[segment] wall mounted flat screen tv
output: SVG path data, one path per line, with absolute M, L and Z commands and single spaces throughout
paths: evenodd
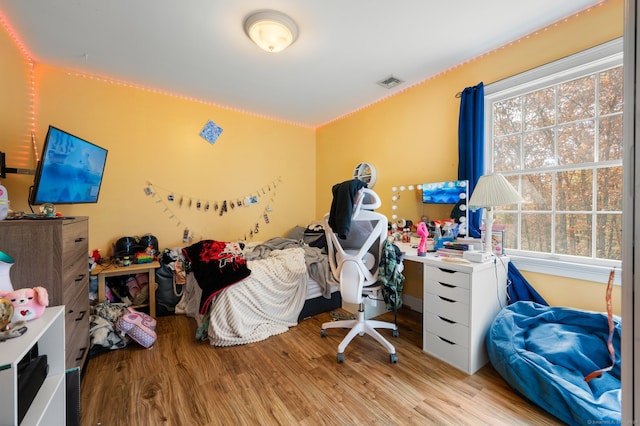
M 30 204 L 35 205 L 48 203 L 57 204 L 97 203 L 99 195 L 108 151 L 92 143 L 50 125 L 44 143 L 41 161 L 38 164 L 34 184 L 29 197 Z
M 468 180 L 457 180 L 455 181 L 451 181 L 431 183 L 426 183 L 422 185 L 422 201 L 426 204 L 457 204 L 460 200 L 464 200 L 468 199 Z

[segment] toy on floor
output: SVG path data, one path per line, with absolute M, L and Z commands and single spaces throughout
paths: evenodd
M 122 335 L 126 335 L 144 347 L 147 348 L 151 347 L 156 340 L 157 336 L 155 331 L 156 325 L 156 320 L 145 313 L 137 311 L 131 308 L 127 308 L 126 310 L 116 323 L 116 328 Z

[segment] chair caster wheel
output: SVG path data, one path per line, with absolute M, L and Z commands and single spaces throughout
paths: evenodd
M 399 330 L 395 329 L 394 329 L 392 333 L 393 338 L 394 337 L 398 337 L 399 335 Z
M 397 354 L 393 353 L 395 354 L 390 354 L 390 362 L 394 364 L 398 363 L 398 359 Z
M 344 361 L 344 354 L 342 353 L 338 353 L 337 356 L 337 362 L 339 363 L 343 363 Z
M 321 329 L 321 332 L 320 333 L 321 337 L 326 337 L 327 335 L 326 329 Z

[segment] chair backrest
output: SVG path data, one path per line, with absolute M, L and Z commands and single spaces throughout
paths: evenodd
M 376 193 L 366 187 L 355 202 L 350 231 L 345 239 L 339 238 L 329 225 L 329 214 L 325 215 L 324 220 L 325 233 L 327 238 L 327 250 L 330 268 L 335 279 L 339 281 L 342 298 L 349 303 L 362 303 L 362 287 L 374 284 L 377 282 L 380 259 L 382 254 L 384 240 L 387 236 L 388 221 L 385 215 L 366 209 L 378 208 L 381 204 L 380 199 Z

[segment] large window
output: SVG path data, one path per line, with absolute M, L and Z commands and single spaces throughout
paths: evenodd
M 622 41 L 618 40 L 486 87 L 485 99 L 487 170 L 502 173 L 522 195 L 526 202 L 518 206 L 503 206 L 496 209 L 496 223 L 505 224 L 504 248 L 513 255 L 590 265 L 615 266 L 620 265 L 622 241 L 622 130 L 623 94 Z

